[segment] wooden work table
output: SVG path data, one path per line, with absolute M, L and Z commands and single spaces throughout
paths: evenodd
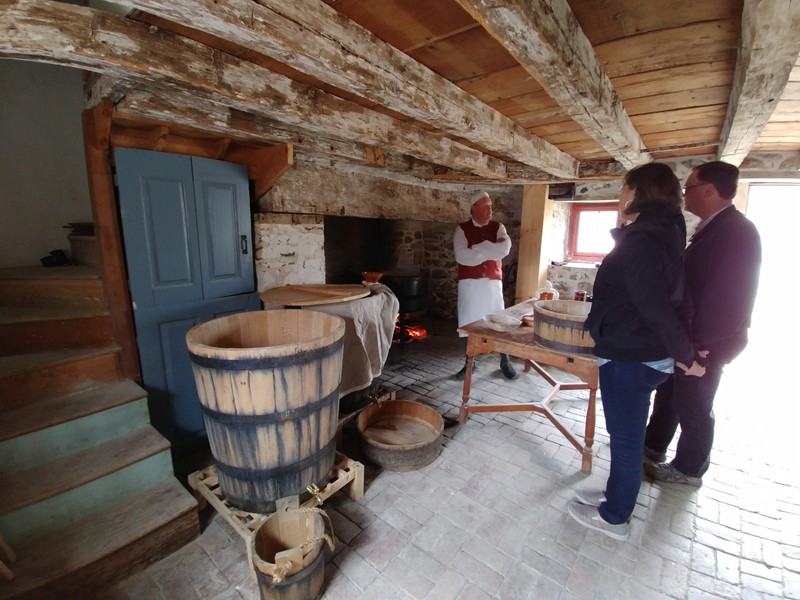
M 468 361 L 458 422 L 465 423 L 470 412 L 493 412 L 530 411 L 542 414 L 560 431 L 582 456 L 582 471 L 587 474 L 591 473 L 595 422 L 596 393 L 598 386 L 598 374 L 597 359 L 592 355 L 569 354 L 550 349 L 533 341 L 534 329 L 523 325 L 509 332 L 499 332 L 488 327 L 483 319 L 457 329 L 461 333 L 467 334 L 467 356 L 471 358 L 493 352 L 504 353 L 523 360 L 525 373 L 532 368 L 552 386 L 553 390 L 544 398 L 532 403 L 498 404 L 484 404 L 470 405 L 469 400 L 472 376 L 472 360 Z M 560 391 L 589 390 L 589 397 L 587 406 L 583 444 L 548 406 Z M 556 381 L 541 365 L 555 366 L 579 378 L 580 382 L 569 383 Z M 530 299 L 504 310 L 503 314 L 519 317 L 533 312 L 533 304 Z

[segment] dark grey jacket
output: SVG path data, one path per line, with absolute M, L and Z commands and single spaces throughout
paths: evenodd
M 596 276 L 593 292 L 593 304 L 585 325 L 595 342 L 595 355 L 610 359 L 633 362 L 649 362 L 671 357 L 690 366 L 696 354 L 685 320 L 678 315 L 678 308 L 683 301 L 684 287 L 682 264 L 686 236 L 683 216 L 652 210 L 641 213 L 635 222 L 623 228 L 611 230 L 617 244 L 602 262 Z

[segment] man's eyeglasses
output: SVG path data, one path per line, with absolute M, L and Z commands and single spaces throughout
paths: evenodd
M 702 182 L 695 184 L 687 185 L 683 187 L 683 192 L 684 194 L 690 189 L 701 186 L 707 185 L 711 182 Z

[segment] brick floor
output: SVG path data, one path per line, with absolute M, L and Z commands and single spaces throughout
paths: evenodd
M 397 396 L 430 405 L 446 418 L 445 440 L 440 457 L 426 468 L 407 472 L 385 472 L 366 463 L 365 496 L 356 502 L 340 491 L 322 506 L 333 521 L 337 539 L 335 551 L 327 555 L 324 600 L 453 600 L 696 599 L 800 598 L 800 470 L 794 460 L 798 394 L 769 373 L 783 372 L 773 349 L 754 344 L 728 368 L 717 403 L 717 438 L 710 468 L 700 489 L 643 482 L 627 542 L 617 542 L 577 525 L 565 512 L 576 486 L 603 485 L 608 472 L 608 441 L 599 400 L 593 474 L 587 478 L 582 474 L 580 456 L 555 428 L 540 415 L 525 412 L 473 414 L 465 425 L 456 424 L 462 384 L 449 378 L 463 361 L 452 323 L 428 322 L 429 338 L 392 351 L 380 383 L 397 391 Z M 201 516 L 207 524 L 198 540 L 115 587 L 111 598 L 257 600 L 260 593 L 242 539 L 210 508 Z M 501 377 L 497 356 L 480 358 L 471 402 L 526 401 L 547 387 L 543 380 L 531 372 L 510 383 Z M 553 407 L 575 433 L 581 433 L 587 392 L 568 392 Z M 346 426 L 342 441 L 347 455 L 360 461 L 354 428 Z

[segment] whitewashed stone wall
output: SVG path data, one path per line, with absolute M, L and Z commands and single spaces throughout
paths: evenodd
M 566 300 L 573 300 L 576 289 L 583 289 L 592 292 L 597 269 L 594 264 L 578 265 L 579 264 L 556 265 L 551 264 L 548 269 L 548 279 L 559 293 L 559 299 Z
M 255 262 L 258 290 L 262 291 L 289 284 L 299 285 L 325 282 L 324 237 L 323 217 L 308 215 L 292 215 L 269 213 L 256 213 L 254 217 L 254 234 Z

